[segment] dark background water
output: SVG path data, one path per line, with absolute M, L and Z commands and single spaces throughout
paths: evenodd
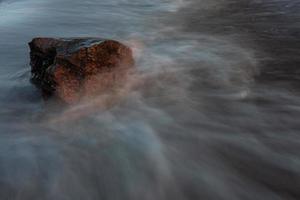
M 153 0 L 86 0 L 5 0 L 0 2 L 0 189 L 0 199 L 28 200 L 41 199 L 73 200 L 90 199 L 142 199 L 149 200 L 171 199 L 186 200 L 206 199 L 295 200 L 300 198 L 300 142 L 298 118 L 300 114 L 299 88 L 300 2 L 293 0 Z M 38 91 L 29 83 L 30 73 L 27 42 L 37 36 L 65 37 L 78 36 L 96 36 L 121 40 L 134 48 L 138 71 L 144 83 L 127 94 L 118 105 L 110 109 L 89 113 L 83 112 L 88 105 L 79 104 L 59 112 L 43 102 Z M 73 118 L 80 113 L 84 113 L 81 118 Z

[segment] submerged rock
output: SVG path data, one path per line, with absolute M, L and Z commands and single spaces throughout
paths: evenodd
M 94 38 L 71 38 L 65 39 L 43 38 L 34 38 L 29 44 L 30 48 L 31 68 L 32 76 L 31 81 L 42 90 L 42 94 L 46 98 L 53 96 L 57 97 L 66 103 L 71 104 L 79 101 L 83 98 L 89 97 L 113 91 L 121 87 L 125 82 L 130 72 L 134 65 L 134 61 L 131 49 L 117 41 Z

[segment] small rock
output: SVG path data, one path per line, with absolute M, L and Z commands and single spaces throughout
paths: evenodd
M 43 96 L 47 99 L 52 96 L 57 97 L 64 102 L 70 104 L 75 103 L 87 97 L 91 97 L 116 90 L 124 85 L 129 74 L 132 70 L 134 65 L 134 61 L 131 49 L 123 44 L 113 40 L 107 40 L 96 38 L 64 38 L 60 39 L 50 38 L 34 38 L 29 44 L 30 48 L 31 68 L 32 76 L 31 81 L 42 90 Z

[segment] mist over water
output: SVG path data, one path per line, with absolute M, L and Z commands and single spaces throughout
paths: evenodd
M 300 139 L 298 118 L 300 114 L 299 87 L 300 3 L 293 0 L 117 0 L 5 0 L 0 3 L 0 199 L 27 200 L 78 200 L 114 199 L 145 200 L 194 200 L 198 199 L 213 200 L 293 200 L 300 199 Z M 131 88 L 123 91 L 119 102 L 112 109 L 98 104 L 108 96 L 100 96 L 95 100 L 57 110 L 55 105 L 43 102 L 39 91 L 29 83 L 30 76 L 29 55 L 27 44 L 32 38 L 38 36 L 53 37 L 94 36 L 119 40 L 131 46 L 135 54 L 137 73 L 130 81 Z

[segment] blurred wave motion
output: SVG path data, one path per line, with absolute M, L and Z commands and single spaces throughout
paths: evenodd
M 300 200 L 300 124 L 298 120 L 300 113 L 299 71 L 300 61 L 300 2 L 291 0 L 84 0 L 0 0 L 0 195 L 1 200 L 162 200 Z M 120 93 L 122 100 L 112 108 L 104 109 L 102 103 L 110 100 L 107 94 L 63 109 L 52 102 L 44 103 L 39 92 L 30 82 L 29 50 L 27 44 L 33 37 L 46 37 L 98 37 L 120 40 L 134 49 L 137 71 Z

